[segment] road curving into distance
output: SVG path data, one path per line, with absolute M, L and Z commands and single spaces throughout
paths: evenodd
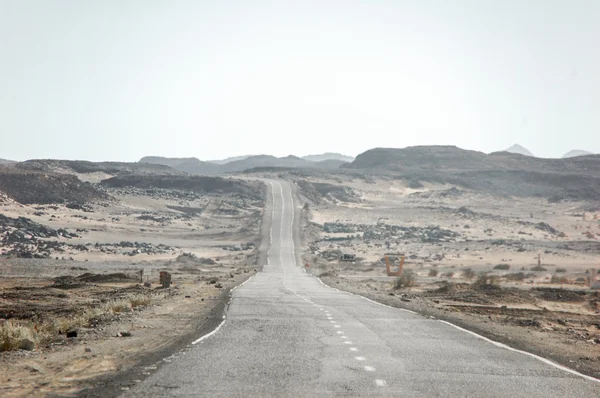
M 277 397 L 364 396 L 525 397 L 600 397 L 600 382 L 535 356 L 514 350 L 447 323 L 425 317 L 407 310 L 388 307 L 361 297 L 327 287 L 318 279 L 306 273 L 298 260 L 297 209 L 290 183 L 282 181 L 269 181 L 269 204 L 267 208 L 271 221 L 268 239 L 270 243 L 263 270 L 235 290 L 223 323 L 213 332 L 200 338 L 181 355 L 177 356 L 124 395 L 131 397 Z

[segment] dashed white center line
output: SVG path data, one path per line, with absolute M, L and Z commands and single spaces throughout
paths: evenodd
M 373 366 L 364 366 L 364 370 L 366 371 L 373 372 L 376 370 Z
M 366 359 L 367 358 L 360 356 L 358 356 L 354 358 L 358 361 L 365 361 Z
M 343 334 L 343 331 L 338 331 L 335 333 L 339 334 Z
M 335 323 L 335 321 L 334 320 L 330 320 L 330 323 Z
M 354 347 L 350 347 L 349 350 L 354 352 L 358 351 L 358 348 Z
M 350 341 L 345 341 L 344 344 L 350 344 L 348 345 L 354 344 Z
M 380 387 L 383 387 L 387 386 L 387 382 L 385 380 L 381 379 L 376 379 L 375 381 L 376 385 Z
M 341 335 L 343 336 L 339 336 L 343 339 L 347 339 L 349 337 L 345 336 Z
M 335 324 L 337 325 L 334 325 L 335 328 L 339 328 L 342 326 Z

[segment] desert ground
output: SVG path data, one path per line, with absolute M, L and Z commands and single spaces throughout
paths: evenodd
M 248 191 L 231 194 L 198 192 L 190 189 L 172 189 L 99 186 L 98 182 L 114 176 L 103 172 L 77 174 L 78 180 L 92 182 L 97 199 L 64 203 L 22 204 L 5 194 L 0 197 L 0 334 L 0 396 L 69 396 L 79 394 L 93 394 L 94 390 L 116 383 L 123 391 L 129 388 L 127 382 L 120 384 L 116 375 L 126 372 L 140 372 L 140 377 L 156 369 L 156 364 L 199 336 L 211 330 L 220 319 L 227 304 L 230 289 L 256 273 L 264 195 L 259 184 L 253 184 Z M 171 287 L 163 288 L 159 280 L 160 270 L 171 273 Z M 48 190 L 47 186 L 34 185 L 41 190 Z
M 595 377 L 600 377 L 600 292 L 589 287 L 591 269 L 598 268 L 600 249 L 600 208 L 587 201 L 554 202 L 540 197 L 515 197 L 468 190 L 448 184 L 425 183 L 416 185 L 406 180 L 382 177 L 365 177 L 343 174 L 331 176 L 303 173 L 288 173 L 285 177 L 296 182 L 304 205 L 304 257 L 308 271 L 320 277 L 327 285 L 362 295 L 385 304 L 402 307 L 454 323 L 516 348 L 539 354 Z M 405 258 L 402 276 L 387 276 L 385 257 L 391 262 L 393 272 L 397 270 L 401 257 Z M 353 261 L 341 261 L 343 255 L 357 256 Z

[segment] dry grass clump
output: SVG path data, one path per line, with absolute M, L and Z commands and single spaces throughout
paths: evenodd
M 414 285 L 416 281 L 416 277 L 414 273 L 410 270 L 406 270 L 395 280 L 394 285 L 394 289 L 399 289 L 405 287 L 409 287 Z
M 462 271 L 462 274 L 463 278 L 470 280 L 474 278 L 476 275 L 476 274 L 472 269 L 468 268 Z
M 138 307 L 150 304 L 152 300 L 151 297 L 141 294 L 138 294 L 128 297 L 108 301 L 98 306 L 86 309 L 72 316 L 40 321 L 32 320 L 22 320 L 12 319 L 4 321 L 0 321 L 0 352 L 21 349 L 31 350 L 38 346 L 42 345 L 51 341 L 58 335 L 76 328 L 88 326 L 91 320 L 96 319 L 102 316 L 132 311 L 132 309 Z
M 563 276 L 553 275 L 551 278 L 550 283 L 555 284 L 565 284 L 569 283 L 569 279 L 567 277 Z

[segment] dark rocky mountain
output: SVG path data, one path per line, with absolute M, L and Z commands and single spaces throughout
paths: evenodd
M 481 152 L 465 150 L 452 146 L 417 146 L 400 149 L 378 148 L 367 151 L 357 156 L 354 162 L 342 166 L 342 169 L 350 169 L 367 171 L 372 174 L 379 174 L 392 176 L 410 181 L 427 181 L 452 184 L 468 188 L 486 191 L 496 194 L 519 196 L 542 196 L 555 200 L 570 199 L 600 200 L 600 155 L 594 155 L 564 159 L 545 159 L 504 152 L 496 152 L 488 155 Z
M 309 155 L 301 157 L 302 159 L 310 161 L 317 162 L 332 160 L 336 160 L 341 161 L 344 163 L 351 162 L 355 159 L 352 157 L 337 153 L 326 152 L 326 153 L 321 154 Z
M 219 167 L 220 166 L 209 162 L 205 162 L 193 157 L 189 158 L 170 158 L 155 156 L 145 156 L 137 163 L 154 164 L 168 166 L 174 169 L 192 174 L 215 174 L 220 171 Z
M 15 161 L 4 159 L 0 159 L 0 165 L 11 164 L 17 163 Z
M 520 154 L 526 156 L 534 157 L 533 152 L 532 154 L 529 150 L 518 144 L 514 144 L 514 145 L 510 147 L 503 151 L 501 152 L 507 152 L 516 154 Z
M 582 156 L 593 155 L 593 153 L 591 152 L 586 151 L 582 150 L 571 150 L 562 156 L 562 158 L 568 158 Z
M 0 167 L 0 193 L 22 204 L 42 204 L 65 203 L 83 203 L 91 201 L 108 200 L 109 196 L 99 190 L 91 184 L 80 181 L 77 177 L 73 175 L 34 170 L 24 170 L 14 167 Z

